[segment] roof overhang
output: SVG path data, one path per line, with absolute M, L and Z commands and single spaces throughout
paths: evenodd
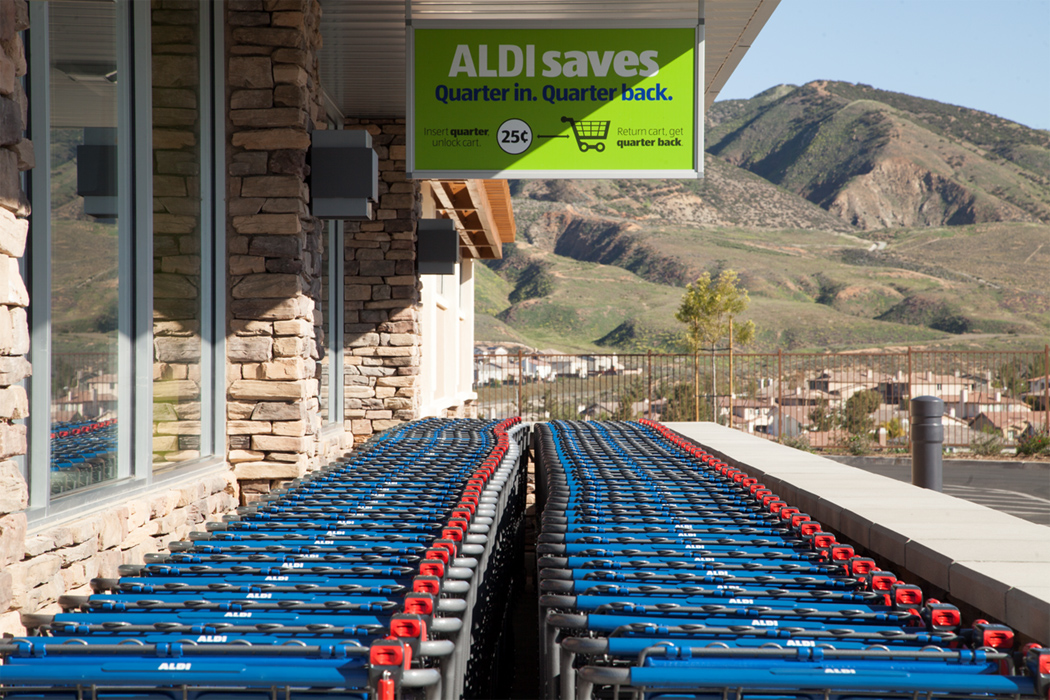
M 460 257 L 468 259 L 502 259 L 502 244 L 515 241 L 516 229 L 512 211 L 509 184 L 506 180 L 457 179 L 423 180 L 423 218 L 444 218 L 453 220 L 460 242 Z
M 547 21 L 578 26 L 663 26 L 691 20 L 705 22 L 704 109 L 711 105 L 780 1 L 777 0 L 518 0 L 322 0 L 322 49 L 319 53 L 321 78 L 329 108 L 348 118 L 404 118 L 406 114 L 406 23 L 419 20 L 519 22 Z M 514 242 L 515 228 L 508 185 L 505 180 L 426 180 L 424 187 L 424 215 L 454 219 L 460 240 L 462 258 L 487 259 L 502 258 L 502 243 Z
M 319 53 L 322 83 L 332 103 L 344 116 L 360 118 L 398 118 L 406 116 L 406 5 L 411 6 L 411 20 L 481 21 L 486 20 L 508 23 L 539 20 L 599 26 L 617 24 L 657 26 L 661 23 L 703 18 L 705 26 L 705 57 L 704 108 L 711 105 L 780 1 L 777 0 L 550 0 L 413 0 L 322 0 L 322 22 L 323 48 Z
M 710 107 L 778 5 L 780 0 L 705 0 L 705 42 L 706 46 L 704 99 L 705 109 Z

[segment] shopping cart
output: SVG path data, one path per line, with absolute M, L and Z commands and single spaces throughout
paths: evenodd
M 93 595 L 65 595 L 57 601 L 63 612 L 22 616 L 34 636 L 0 640 L 0 698 L 128 700 L 266 700 L 369 699 L 454 700 L 463 696 L 491 696 L 499 680 L 497 654 L 508 617 L 523 534 L 526 480 L 523 455 L 529 430 L 516 419 L 501 421 L 430 419 L 393 429 L 349 456 L 243 507 L 188 540 L 170 545 L 170 553 L 147 555 L 143 563 L 119 567 L 120 578 L 92 579 Z M 84 425 L 62 427 L 84 440 Z
M 760 482 L 654 422 L 554 422 L 535 426 L 533 436 L 540 529 L 537 540 L 541 677 L 544 697 L 577 700 L 630 696 L 647 700 L 773 700 L 855 700 L 926 697 L 983 699 L 1045 695 L 1050 683 L 1050 650 L 1035 647 L 1013 652 L 1013 632 L 1004 626 L 979 620 L 965 628 L 957 607 L 924 597 L 920 587 L 902 582 L 788 504 Z
M 610 122 L 606 120 L 590 120 L 578 121 L 570 117 L 562 117 L 561 121 L 571 126 L 579 148 L 583 152 L 593 149 L 599 152 L 605 151 L 605 144 L 601 142 L 607 138 Z M 593 141 L 597 143 L 588 143 Z

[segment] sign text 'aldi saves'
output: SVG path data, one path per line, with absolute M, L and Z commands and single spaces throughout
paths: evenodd
M 581 29 L 443 29 L 415 27 L 412 32 L 413 50 L 410 123 L 410 170 L 413 177 L 483 176 L 510 177 L 698 176 L 697 32 L 695 28 Z

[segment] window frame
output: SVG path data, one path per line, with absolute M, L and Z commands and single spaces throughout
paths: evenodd
M 324 244 L 330 246 L 328 265 L 329 288 L 328 293 L 328 306 L 324 309 L 326 332 L 326 352 L 330 352 L 329 371 L 328 419 L 323 428 L 327 430 L 342 431 L 345 418 L 344 391 L 344 364 L 345 360 L 344 337 L 344 319 L 345 225 L 344 220 L 333 220 L 331 228 L 328 232 Z
M 25 81 L 30 107 L 29 127 L 37 165 L 26 177 L 31 205 L 30 241 L 22 264 L 31 300 L 28 309 L 31 345 L 28 358 L 37 371 L 26 381 L 30 407 L 27 429 L 27 451 L 23 469 L 29 488 L 28 519 L 36 527 L 134 498 L 165 482 L 226 469 L 225 402 L 225 168 L 225 134 L 224 15 L 222 3 L 199 1 L 201 241 L 201 457 L 155 471 L 152 458 L 153 352 L 153 304 L 152 2 L 116 0 L 119 64 L 129 66 L 131 79 L 120 86 L 118 123 L 128 124 L 118 135 L 118 186 L 123 194 L 118 220 L 118 273 L 122 291 L 118 303 L 118 425 L 129 426 L 118 432 L 117 477 L 52 498 L 50 491 L 51 318 L 50 73 L 49 2 L 30 2 L 30 27 L 25 33 L 29 72 Z
M 329 283 L 327 306 L 322 309 L 324 321 L 325 343 L 324 351 L 330 355 L 329 364 L 327 419 L 321 423 L 321 435 L 335 435 L 345 431 L 345 350 L 344 346 L 345 330 L 345 221 L 341 219 L 322 220 L 324 239 L 322 243 L 328 251 L 327 272 Z M 327 129 L 340 130 L 344 128 L 345 118 L 325 92 L 324 96 Z

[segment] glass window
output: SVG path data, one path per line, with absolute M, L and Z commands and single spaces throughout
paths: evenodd
M 222 63 L 211 58 L 222 38 L 209 32 L 222 7 L 208 1 L 52 0 L 32 4 L 28 46 L 31 135 L 39 166 L 30 175 L 33 213 L 27 263 L 30 291 L 31 360 L 38 371 L 30 381 L 29 455 L 30 511 L 46 518 L 57 496 L 66 508 L 77 508 L 96 496 L 80 493 L 88 487 L 126 479 L 149 480 L 158 469 L 213 455 L 223 447 L 211 425 L 223 399 L 216 389 L 216 367 L 222 368 L 223 298 L 214 291 L 223 278 L 215 272 L 216 251 L 223 249 L 221 192 L 225 159 L 212 117 L 215 91 L 221 89 Z
M 320 285 L 317 305 L 315 309 L 315 328 L 319 356 L 316 375 L 320 385 L 320 404 L 319 409 L 322 425 L 326 426 L 341 422 L 345 413 L 343 409 L 343 317 L 342 301 L 343 255 L 344 225 L 342 221 L 326 220 L 321 244 Z
M 128 74 L 118 47 L 118 8 L 113 2 L 49 2 L 50 192 L 51 400 L 50 421 L 51 445 L 50 494 L 56 495 L 117 477 L 118 330 L 126 320 L 120 318 L 118 299 L 129 287 L 120 274 L 119 240 L 129 224 L 120 214 L 129 192 L 118 174 L 118 149 L 128 128 L 122 96 Z
M 172 3 L 153 0 L 151 18 L 152 39 L 153 235 L 153 463 L 157 468 L 201 457 L 202 367 L 202 222 L 201 137 L 200 5 L 192 2 Z
M 333 384 L 331 375 L 333 355 L 332 340 L 328 318 L 330 314 L 331 294 L 331 281 L 332 245 L 336 224 L 335 220 L 325 220 L 321 243 L 320 288 L 318 301 L 315 307 L 315 331 L 319 356 L 317 367 L 317 374 L 320 390 L 320 404 L 319 408 L 321 423 L 326 426 L 332 421 L 332 388 Z

